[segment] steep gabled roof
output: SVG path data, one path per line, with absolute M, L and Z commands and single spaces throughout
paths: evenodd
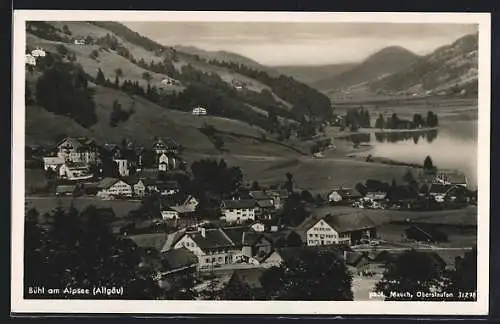
M 256 201 L 252 199 L 243 199 L 239 200 L 223 200 L 223 206 L 227 209 L 250 209 L 256 207 Z
M 247 226 L 234 226 L 232 227 L 228 227 L 222 228 L 223 231 L 230 240 L 236 245 L 241 245 L 243 240 L 243 237 L 244 233 L 250 231 L 250 228 Z
M 331 214 L 324 217 L 324 221 L 328 224 L 339 233 L 344 233 L 358 230 L 369 229 L 376 227 L 376 224 L 366 215 L 360 212 L 349 212 L 351 213 L 333 215 Z
M 204 251 L 210 250 L 215 248 L 230 247 L 235 245 L 224 233 L 221 229 L 217 228 L 218 229 L 206 229 L 204 238 L 200 232 L 185 234 L 190 236 L 197 245 Z
M 117 178 L 113 178 L 107 177 L 109 178 L 104 178 L 99 182 L 98 187 L 100 189 L 107 189 L 114 185 L 115 184 L 121 180 Z
M 251 197 L 256 200 L 268 200 L 272 198 L 263 191 L 261 190 L 257 190 L 255 191 L 250 191 L 249 193 L 250 197 Z
M 153 248 L 159 251 L 161 251 L 164 246 L 166 241 L 167 241 L 167 234 L 165 233 L 154 233 L 150 234 L 146 234 L 130 235 L 129 238 L 134 241 L 137 245 L 138 246 L 142 248 Z
M 430 193 L 444 194 L 445 193 L 452 187 L 451 185 L 437 184 L 432 184 L 429 190 Z

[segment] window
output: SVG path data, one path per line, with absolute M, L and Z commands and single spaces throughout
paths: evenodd
M 206 263 L 210 263 L 210 258 L 206 258 Z

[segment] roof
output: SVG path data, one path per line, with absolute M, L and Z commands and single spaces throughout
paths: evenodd
M 153 248 L 159 251 L 161 251 L 164 246 L 166 241 L 167 241 L 167 234 L 165 233 L 153 233 L 151 234 L 146 234 L 132 235 L 128 236 L 130 239 L 134 241 L 137 245 L 138 246 L 142 248 Z
M 59 193 L 71 193 L 75 190 L 75 186 L 73 185 L 60 185 L 56 187 L 56 192 Z
M 437 184 L 432 184 L 429 190 L 430 193 L 436 193 L 440 194 L 445 193 L 452 187 L 451 185 Z
M 182 247 L 182 248 L 170 250 L 162 253 L 161 257 L 164 265 L 167 270 L 172 270 L 192 266 L 198 263 L 198 258 L 191 251 L 186 248 Z
M 222 202 L 226 209 L 245 209 L 254 208 L 256 205 L 256 201 L 252 199 L 243 199 L 239 200 L 223 200 L 223 202 Z
M 182 230 L 176 231 L 177 232 L 167 234 L 167 237 L 164 245 L 161 250 L 162 252 L 171 250 L 174 245 L 183 237 L 185 233 L 185 229 L 180 229 Z
M 259 239 L 263 238 L 271 243 L 272 243 L 272 240 L 271 240 L 261 233 L 253 232 L 244 232 L 243 235 L 242 240 L 242 244 L 246 246 L 250 246 L 256 243 Z
M 334 192 L 340 193 L 339 194 L 343 197 L 361 197 L 362 195 L 356 190 L 352 188 L 336 187 L 337 188 L 332 188 L 332 190 L 328 193 L 330 194 Z
M 250 191 L 249 194 L 253 199 L 260 200 L 267 200 L 271 199 L 271 197 L 263 191 L 259 190 L 255 191 Z
M 47 157 L 43 157 L 44 162 L 47 163 L 57 163 L 62 164 L 64 163 L 64 159 L 60 157 L 56 156 L 51 156 Z
M 185 234 L 190 236 L 200 248 L 204 251 L 216 248 L 234 246 L 232 240 L 227 236 L 225 234 L 222 230 L 218 228 L 219 229 L 205 229 L 205 237 L 202 236 L 201 232 L 191 233 Z
M 247 226 L 234 226 L 232 227 L 228 227 L 222 228 L 222 229 L 228 238 L 236 245 L 241 245 L 243 241 L 243 237 L 245 232 L 249 232 L 250 230 L 251 229 Z
M 170 209 L 171 209 L 179 213 L 179 214 L 188 213 L 194 212 L 196 209 L 195 207 L 187 205 L 180 205 L 178 206 L 171 206 Z
M 179 185 L 177 181 L 167 181 L 163 182 L 159 181 L 161 182 L 157 182 L 157 185 L 160 190 L 177 189 L 179 189 Z
M 452 184 L 466 184 L 467 180 L 465 174 L 462 173 L 458 171 L 442 171 L 438 173 L 437 177 L 444 181 L 449 183 Z
M 268 190 L 267 193 L 268 195 L 273 196 L 279 196 L 281 198 L 288 198 L 289 194 L 287 190 L 283 189 L 281 190 Z
M 261 208 L 269 208 L 274 207 L 273 201 L 270 199 L 266 200 L 257 200 L 257 206 Z
M 358 211 L 354 212 L 348 212 L 350 213 L 332 215 L 332 214 L 327 215 L 323 218 L 325 222 L 335 229 L 338 233 L 342 233 L 354 231 L 358 230 L 374 228 L 376 225 L 368 216 Z
M 100 189 L 107 189 L 114 185 L 115 184 L 119 181 L 121 180 L 117 178 L 113 178 L 107 177 L 109 178 L 103 178 L 99 183 L 97 187 Z

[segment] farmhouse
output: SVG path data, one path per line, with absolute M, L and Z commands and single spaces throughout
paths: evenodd
M 126 182 L 122 180 L 115 178 L 104 178 L 98 185 L 98 190 L 97 196 L 102 198 L 117 197 L 132 197 L 132 186 Z
M 120 176 L 125 177 L 129 175 L 129 163 L 127 159 L 116 158 L 112 160 L 117 164 Z
M 447 185 L 457 185 L 465 187 L 467 187 L 467 181 L 466 177 L 463 173 L 456 171 L 442 171 L 437 174 L 435 181 L 439 183 Z
M 234 244 L 221 228 L 211 229 L 200 228 L 199 231 L 186 233 L 174 244 L 174 249 L 185 247 L 192 252 L 198 257 L 199 267 L 204 268 L 216 265 L 233 263 L 241 259 L 241 247 Z
M 359 244 L 360 240 L 376 237 L 376 226 L 370 218 L 364 214 L 359 212 L 350 212 L 337 215 L 328 214 L 322 218 L 310 217 L 303 222 L 299 227 L 304 241 L 309 246 L 341 244 L 352 245 Z
M 429 191 L 428 195 L 432 198 L 437 202 L 441 203 L 444 202 L 448 192 L 453 186 L 452 185 L 438 184 L 432 184 L 429 189 Z
M 351 202 L 354 200 L 362 197 L 362 195 L 354 189 L 350 188 L 339 187 L 337 188 L 333 188 L 328 194 L 328 195 L 327 199 L 330 204 L 342 204 Z
M 288 190 L 270 190 L 266 191 L 266 193 L 273 201 L 275 209 L 280 209 L 283 205 L 289 195 L 287 191 Z
M 205 108 L 199 107 L 195 107 L 194 109 L 193 107 L 192 114 L 196 116 L 200 116 L 200 115 L 202 116 L 207 114 L 207 109 Z
M 26 54 L 25 57 L 25 64 L 33 66 L 36 66 L 36 58 L 31 54 Z
M 159 171 L 166 171 L 174 169 L 177 167 L 177 161 L 175 157 L 167 155 L 166 153 L 161 153 L 158 159 L 158 167 Z
M 93 178 L 93 174 L 91 173 L 87 164 L 81 163 L 67 162 L 59 167 L 59 176 L 61 179 L 76 180 L 84 180 L 88 179 Z
M 172 154 L 176 154 L 178 150 L 177 149 L 177 145 L 171 140 L 169 140 L 166 144 L 162 139 L 158 138 L 153 142 L 152 149 L 158 157 L 162 154 L 168 154 L 168 153 Z
M 242 199 L 238 200 L 235 199 L 231 200 L 223 200 L 221 204 L 222 217 L 220 218 L 229 223 L 239 223 L 244 222 L 250 220 L 255 220 L 255 213 L 257 205 L 256 201 L 252 199 Z
M 61 158 L 57 156 L 53 157 L 52 156 L 50 157 L 45 157 L 43 158 L 44 164 L 44 169 L 47 171 L 49 168 L 53 170 L 53 171 L 57 171 L 61 165 L 62 166 L 64 164 L 64 160 Z
M 83 138 L 77 138 L 67 137 L 58 143 L 57 147 L 58 151 L 58 156 L 66 161 L 78 163 L 86 163 L 88 164 L 97 162 L 97 149 L 96 145 L 94 141 Z
M 42 49 L 39 48 L 35 49 L 31 51 L 31 55 L 36 58 L 37 57 L 44 57 L 46 56 L 46 52 Z

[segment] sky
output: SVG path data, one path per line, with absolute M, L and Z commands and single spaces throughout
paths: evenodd
M 265 65 L 273 66 L 282 65 L 319 65 L 358 62 L 381 49 L 388 46 L 401 46 L 417 54 L 424 55 L 429 53 L 441 46 L 446 45 L 467 34 L 475 33 L 478 29 L 476 24 L 392 23 L 355 23 L 275 22 L 122 22 L 128 27 L 162 44 L 171 46 L 175 45 L 192 46 L 211 51 L 223 50 L 243 55 Z

